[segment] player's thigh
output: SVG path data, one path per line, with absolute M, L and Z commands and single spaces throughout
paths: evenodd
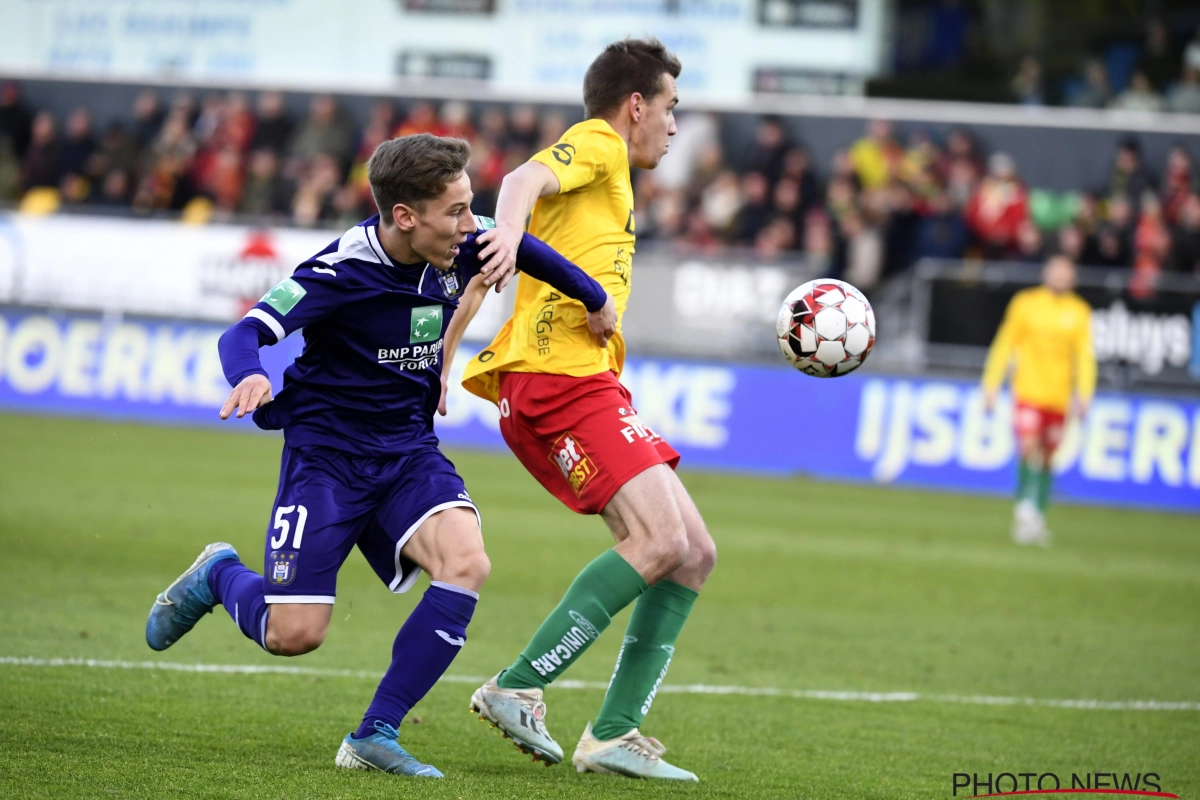
M 677 477 L 668 465 L 660 463 L 649 467 L 622 483 L 600 513 L 618 540 L 642 538 L 668 541 L 687 539 L 687 531 L 676 493 Z
M 338 571 L 365 527 L 379 499 L 371 484 L 358 475 L 352 457 L 323 449 L 301 449 L 285 447 L 282 458 L 279 488 L 269 517 L 264 546 L 264 574 L 267 603 L 273 605 L 333 605 Z M 295 612 L 299 618 L 309 612 Z
M 402 548 L 402 555 L 426 571 L 433 580 L 448 583 L 478 592 L 490 572 L 490 563 L 485 551 L 483 539 L 477 516 L 473 509 L 464 507 L 452 507 L 436 513 L 425 520 Z
M 408 545 L 422 528 L 427 529 L 422 538 L 424 543 L 444 529 L 471 550 L 460 558 L 460 562 L 477 555 L 475 548 L 482 548 L 478 512 L 452 462 L 434 446 L 421 449 L 398 461 L 390 477 L 391 488 L 358 542 L 358 546 L 378 576 L 394 592 L 403 592 L 412 586 L 424 565 L 411 556 L 416 551 L 424 557 L 430 556 L 430 547 L 409 549 Z M 443 513 L 454 509 L 462 513 L 450 516 Z M 441 562 L 431 561 L 431 565 L 440 566 Z M 474 520 L 464 521 L 464 515 Z

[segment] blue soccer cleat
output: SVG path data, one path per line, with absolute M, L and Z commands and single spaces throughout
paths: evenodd
M 374 726 L 377 732 L 364 739 L 355 739 L 352 734 L 346 736 L 336 756 L 336 766 L 351 769 L 376 770 L 409 776 L 439 778 L 444 777 L 443 773 L 431 765 L 422 764 L 399 745 L 397 728 L 377 720 Z
M 165 590 L 158 595 L 150 612 L 146 627 L 146 641 L 150 648 L 157 651 L 165 650 L 190 631 L 204 614 L 210 613 L 217 604 L 208 584 L 208 575 L 212 565 L 221 560 L 238 558 L 235 548 L 226 543 L 212 543 L 205 548 L 190 567 Z

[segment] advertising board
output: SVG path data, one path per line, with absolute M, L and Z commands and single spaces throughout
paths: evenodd
M 631 389 L 641 420 L 676 445 L 686 466 L 777 475 L 807 474 L 820 478 L 1002 494 L 1012 491 L 1015 476 L 1011 405 L 1005 397 L 991 415 L 985 411 L 978 385 L 965 381 L 858 374 L 835 380 L 815 380 L 785 367 L 738 366 L 707 362 L 631 358 L 623 379 Z M 0 408 L 176 424 L 225 425 L 254 430 L 249 420 L 220 422 L 215 414 L 228 391 L 215 350 L 222 324 L 6 308 L 0 310 Z M 1072 423 L 1056 463 L 1058 493 L 1068 500 L 1118 506 L 1152 507 L 1200 513 L 1200 404 L 1197 400 L 1101 392 L 1085 421 Z M 448 399 L 448 416 L 437 420 L 438 435 L 446 445 L 504 449 L 495 407 L 464 392 L 454 379 Z M 278 391 L 282 372 L 303 346 L 301 336 L 296 334 L 262 353 Z M 458 376 L 474 351 L 466 346 L 455 361 Z

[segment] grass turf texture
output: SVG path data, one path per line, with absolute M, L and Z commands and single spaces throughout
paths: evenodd
M 404 723 L 401 742 L 450 777 L 427 782 L 335 769 L 332 761 L 340 739 L 355 726 L 375 687 L 371 679 L 274 675 L 228 675 L 0 665 L 0 797 L 28 797 L 569 797 L 950 797 L 952 772 L 1159 773 L 1163 790 L 1187 797 L 1200 795 L 1200 711 L 1106 711 L 1014 706 L 844 702 L 767 697 L 660 694 L 644 728 L 670 746 L 668 758 L 701 774 L 700 785 L 651 784 L 534 765 L 467 712 L 470 685 L 440 683 Z M 1009 504 L 1003 500 L 825 483 L 683 473 L 720 546 L 720 562 L 683 635 L 667 683 L 1074 699 L 1200 701 L 1200 525 L 1191 517 L 1059 506 L 1049 516 L 1058 541 L 1052 550 L 1018 549 L 1008 541 Z M 228 540 L 257 568 L 277 475 L 279 439 L 242 434 L 0 415 L 0 655 L 279 665 L 383 671 L 396 630 L 421 593 L 392 597 L 356 554 L 342 570 L 331 633 L 321 650 L 297 660 L 272 659 L 243 638 L 221 609 L 162 657 L 145 648 L 142 628 L 152 599 L 210 540 Z M 560 508 L 509 456 L 451 453 L 481 507 L 493 572 L 453 674 L 489 675 L 508 663 L 581 566 L 609 544 L 602 522 Z M 600 691 L 548 689 L 549 726 L 568 754 L 602 700 Z M 607 681 L 627 614 L 567 675 L 574 680 Z

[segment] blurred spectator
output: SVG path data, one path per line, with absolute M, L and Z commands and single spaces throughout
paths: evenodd
M 1148 190 L 1154 190 L 1158 183 L 1143 161 L 1140 142 L 1135 137 L 1127 137 L 1120 142 L 1116 151 L 1107 189 L 1110 196 L 1122 195 L 1140 200 Z
M 1066 256 L 1076 263 L 1080 262 L 1084 255 L 1086 242 L 1085 237 L 1078 227 L 1073 224 L 1069 224 L 1058 230 L 1056 253 Z
M 807 214 L 804 221 L 803 246 L 806 261 L 810 268 L 817 271 L 821 274 L 827 274 L 832 270 L 835 245 L 829 217 L 821 210 L 814 210 Z
M 119 122 L 113 122 L 106 129 L 103 136 L 85 166 L 85 172 L 91 181 L 98 186 L 112 170 L 122 170 L 128 179 L 133 175 L 138 165 L 138 147 Z
M 1041 62 L 1030 54 L 1021 59 L 1018 70 L 1011 83 L 1012 92 L 1017 102 L 1022 105 L 1040 106 L 1045 103 L 1045 97 Z
M 35 114 L 32 122 L 30 140 L 23 159 L 21 169 L 21 185 L 26 189 L 37 187 L 56 187 L 61 173 L 60 167 L 61 149 L 53 117 L 47 110 Z
M 282 93 L 275 91 L 266 91 L 259 94 L 257 101 L 257 123 L 250 146 L 254 150 L 269 149 L 279 156 L 288 149 L 294 125 L 287 113 Z
M 1167 27 L 1161 19 L 1153 18 L 1147 22 L 1146 38 L 1142 52 L 1137 64 L 1137 69 L 1145 75 L 1155 91 L 1162 93 L 1179 76 L 1180 54 L 1173 47 Z
M 10 202 L 19 199 L 21 191 L 21 172 L 20 161 L 16 154 L 11 138 L 5 134 L 0 134 L 0 202 Z
M 1198 26 L 1193 38 L 1187 45 L 1184 51 L 1183 62 L 1184 69 L 1190 68 L 1200 73 L 1200 26 Z
M 467 103 L 460 101 L 448 101 L 442 105 L 440 120 L 436 130 L 437 135 L 464 139 L 470 142 L 474 141 L 477 135 L 470 119 L 470 108 Z M 559 131 L 553 138 L 557 142 L 557 136 L 563 131 Z
M 1150 296 L 1154 291 L 1165 260 L 1170 251 L 1171 241 L 1169 232 L 1162 217 L 1161 206 L 1155 193 L 1147 191 L 1141 200 L 1141 213 L 1134 231 L 1133 241 L 1134 269 L 1128 288 L 1131 295 L 1138 298 Z
M 1200 114 L 1200 69 L 1189 65 L 1185 68 L 1180 82 L 1171 89 L 1167 102 L 1168 110 L 1178 113 L 1185 113 Z
M 86 200 L 91 190 L 87 177 L 86 167 L 95 149 L 96 144 L 92 129 L 91 113 L 85 108 L 77 108 L 71 112 L 67 120 L 64 142 L 62 146 L 60 165 L 60 188 L 64 200 L 68 202 L 82 202 Z
M 754 240 L 754 249 L 757 256 L 764 259 L 773 259 L 795 246 L 795 225 L 788 219 L 780 215 L 770 220 L 757 234 Z
M 238 209 L 241 213 L 262 216 L 273 216 L 286 213 L 289 208 L 291 196 L 291 187 L 280 173 L 279 157 L 274 150 L 268 147 L 264 147 L 253 152 L 249 160 L 249 170 Z
M 790 144 L 788 131 L 785 123 L 779 116 L 766 116 L 759 122 L 755 134 L 755 140 L 749 156 L 748 170 L 762 174 L 771 187 L 777 182 L 782 172 L 784 156 Z
M 1101 61 L 1093 58 L 1086 62 L 1084 68 L 1084 86 L 1068 99 L 1068 104 L 1076 107 L 1093 108 L 1103 108 L 1107 106 L 1112 98 L 1107 69 Z
M 131 190 L 132 184 L 129 173 L 125 169 L 114 168 L 104 176 L 100 189 L 94 200 L 97 205 L 114 208 L 121 207 L 129 207 L 131 200 Z
M 782 178 L 796 182 L 799 193 L 799 204 L 800 212 L 805 215 L 812 209 L 821 205 L 821 199 L 819 185 L 813 170 L 810 157 L 808 152 L 803 146 L 793 146 L 784 153 L 783 163 Z
M 416 101 L 410 108 L 408 114 L 393 134 L 393 138 L 407 136 L 422 133 L 435 133 L 438 128 L 437 114 L 433 103 L 426 101 Z
M 1083 265 L 1114 268 L 1130 266 L 1132 258 L 1126 237 L 1116 228 L 1110 224 L 1104 223 L 1099 226 L 1094 234 L 1087 243 L 1080 261 Z
M 292 201 L 292 218 L 296 224 L 307 227 L 311 227 L 323 219 L 331 219 L 335 211 L 332 203 L 334 194 L 339 187 L 341 172 L 336 157 L 329 153 L 318 153 L 309 161 Z
M 741 190 L 741 182 L 736 172 L 724 169 L 701 193 L 700 208 L 708 224 L 712 229 L 730 238 L 735 237 L 735 224 L 738 220 L 743 201 Z
M 1017 230 L 1015 260 L 1039 264 L 1044 260 L 1045 252 L 1043 238 L 1040 230 L 1031 219 L 1026 219 L 1020 223 Z M 1079 240 L 1082 246 L 1082 239 Z
M 514 107 L 512 111 L 508 146 L 526 154 L 526 158 L 533 153 L 539 138 L 537 110 L 532 106 L 523 104 Z
M 1145 73 L 1139 69 L 1134 71 L 1129 87 L 1109 103 L 1111 108 L 1133 111 L 1158 112 L 1165 109 L 1165 102 L 1162 96 L 1158 93 Z
M 955 207 L 947 193 L 939 192 L 930 200 L 929 213 L 921 219 L 916 234 L 914 246 L 914 258 L 961 258 L 965 252 L 970 237 L 962 216 Z
M 661 187 L 674 190 L 682 190 L 693 184 L 706 150 L 716 143 L 719 147 L 719 129 L 717 120 L 713 115 L 705 113 L 691 113 L 680 115 L 677 120 L 677 134 L 671 138 L 669 150 L 655 170 L 655 177 Z
M 561 112 L 550 110 L 543 114 L 539 127 L 539 137 L 537 149 L 541 150 L 551 147 L 559 141 L 569 126 Z
M 841 218 L 841 234 L 845 244 L 845 257 L 842 278 L 867 293 L 877 286 L 882 275 L 884 255 L 884 243 L 882 233 L 878 226 L 865 218 L 863 214 L 854 210 Z
M 771 210 L 769 200 L 770 187 L 767 179 L 761 172 L 748 172 L 742 177 L 741 184 L 742 205 L 738 213 L 734 226 L 734 240 L 743 244 L 754 244 L 761 230 L 767 226 L 771 216 Z
M 952 204 L 957 208 L 963 208 L 971 197 L 983 175 L 983 165 L 976 148 L 975 142 L 970 133 L 960 128 L 956 128 L 949 134 L 946 144 L 946 150 L 935 171 L 945 186 Z
M 861 185 L 865 189 L 879 188 L 886 184 L 891 177 L 895 173 L 904 154 L 902 148 L 892 137 L 892 126 L 889 121 L 877 119 L 867 122 L 867 135 L 852 146 L 849 155 Z
M 135 100 L 133 108 L 133 121 L 132 134 L 135 144 L 140 147 L 146 145 L 156 137 L 162 125 L 164 116 L 157 93 L 153 90 L 147 89 L 139 93 Z
M 22 101 L 19 84 L 13 81 L 6 81 L 0 88 L 0 138 L 7 138 L 18 161 L 23 158 L 30 141 L 33 115 Z
M 1179 223 L 1183 206 L 1193 191 L 1193 164 L 1190 152 L 1182 142 L 1177 142 L 1169 150 L 1164 178 L 1163 197 L 1165 218 L 1171 226 Z
M 988 175 L 983 180 L 964 208 L 964 215 L 968 226 L 979 243 L 985 258 L 1005 258 L 1015 249 L 1017 242 L 1017 232 L 1021 224 L 1028 216 L 1028 204 L 1026 190 L 1017 177 L 1015 163 L 1011 157 L 1003 153 L 995 153 L 988 161 Z
M 291 144 L 291 156 L 304 162 L 322 155 L 330 156 L 339 168 L 343 165 L 348 166 L 353 150 L 354 125 L 332 96 L 320 93 L 311 99 L 309 117 L 300 128 Z
M 1200 279 L 1200 196 L 1194 193 L 1188 196 L 1181 209 L 1180 222 L 1173 234 L 1171 268 L 1175 271 L 1193 275 Z

